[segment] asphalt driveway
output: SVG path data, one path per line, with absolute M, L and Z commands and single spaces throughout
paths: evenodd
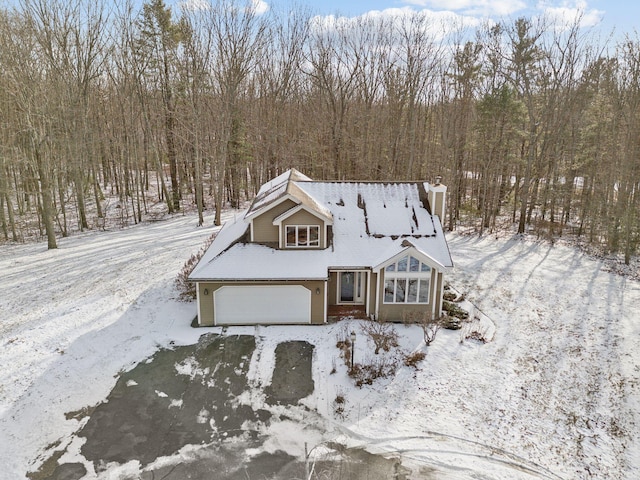
M 289 479 L 304 477 L 305 461 L 284 451 L 246 455 L 248 449 L 260 449 L 266 440 L 264 427 L 274 420 L 270 407 L 300 408 L 298 401 L 313 392 L 314 386 L 311 372 L 314 346 L 304 341 L 283 342 L 276 349 L 276 363 L 271 384 L 264 391 L 266 403 L 260 406 L 247 404 L 248 393 L 256 386 L 248 385 L 247 374 L 256 346 L 255 337 L 246 335 L 232 336 L 204 335 L 198 344 L 159 351 L 153 357 L 121 375 L 108 398 L 92 410 L 84 412 L 89 418 L 77 435 L 85 440 L 80 452 L 99 476 L 110 464 L 124 465 L 132 461 L 139 462 L 142 472 L 130 477 L 125 472 L 118 478 L 124 480 L 136 478 L 173 480 L 196 479 L 243 480 L 256 478 Z M 351 450 L 335 445 L 340 454 L 339 465 L 329 461 L 320 462 L 324 478 L 396 478 L 404 478 L 396 462 L 372 455 L 361 450 Z M 59 455 L 45 463 L 39 471 L 29 474 L 33 480 L 80 480 L 88 473 L 84 463 L 62 463 Z M 179 461 L 157 461 L 180 454 Z M 335 469 L 335 476 L 326 476 Z

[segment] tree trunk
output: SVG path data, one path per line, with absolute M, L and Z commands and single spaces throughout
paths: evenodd
M 42 210 L 41 215 L 44 223 L 48 244 L 48 249 L 56 249 L 57 245 L 54 228 L 53 207 L 51 188 L 48 176 L 49 172 L 47 170 L 42 154 L 39 149 L 39 147 L 34 146 L 34 153 L 36 161 L 40 183 L 40 189 Z

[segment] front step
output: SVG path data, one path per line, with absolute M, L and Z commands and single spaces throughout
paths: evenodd
M 354 319 L 359 319 L 366 320 L 367 318 L 366 310 L 364 305 L 329 305 L 328 308 L 328 312 L 327 316 L 329 320 L 337 321 L 345 318 Z

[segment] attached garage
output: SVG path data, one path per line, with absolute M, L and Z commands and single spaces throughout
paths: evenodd
M 213 296 L 215 325 L 222 325 L 287 324 L 311 324 L 311 291 L 300 285 L 266 285 L 244 286 L 224 286 L 216 290 Z

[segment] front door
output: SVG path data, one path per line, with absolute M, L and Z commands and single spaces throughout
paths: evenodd
M 365 272 L 344 271 L 339 273 L 339 303 L 353 303 L 360 304 L 364 303 L 365 293 L 364 295 L 365 283 Z

